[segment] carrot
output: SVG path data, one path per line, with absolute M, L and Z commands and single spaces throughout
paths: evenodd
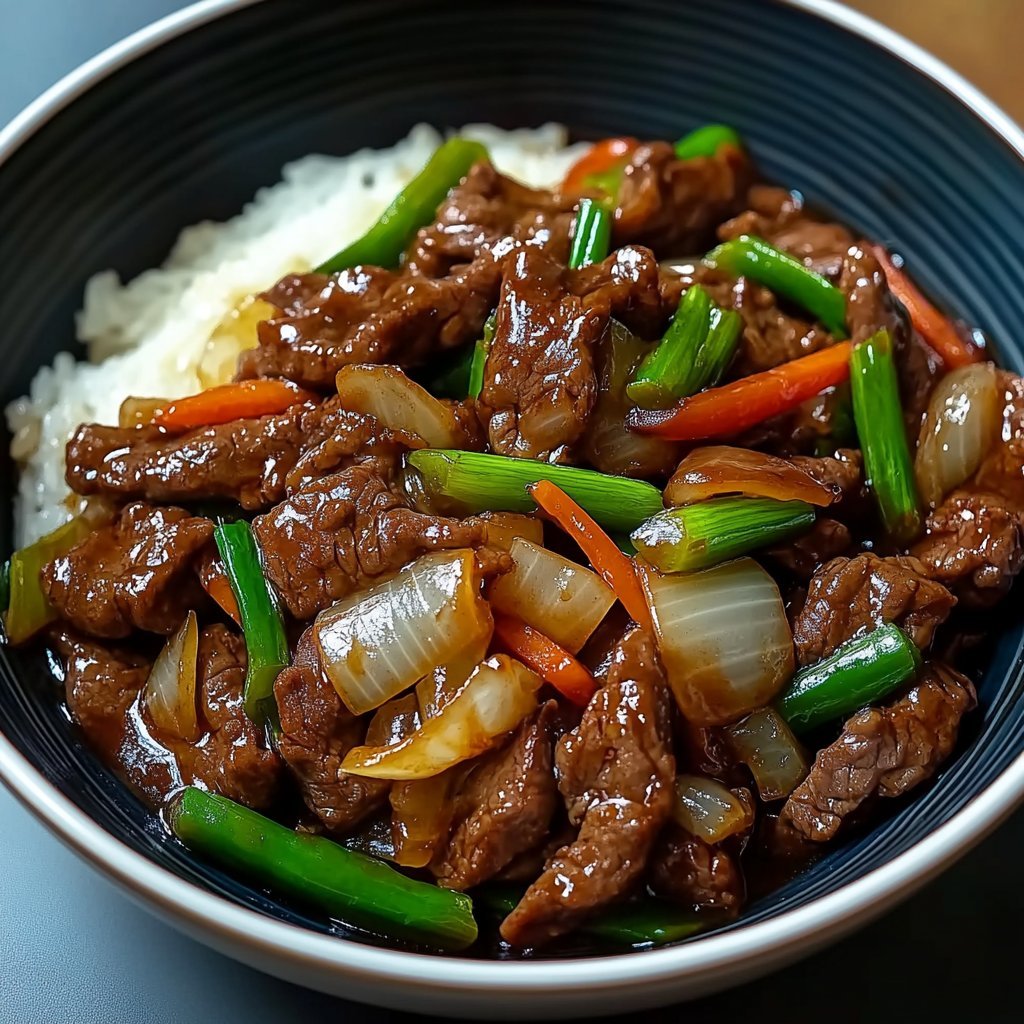
M 883 247 L 876 245 L 871 248 L 883 268 L 889 289 L 906 309 L 913 326 L 923 339 L 942 359 L 948 368 L 952 369 L 980 360 L 984 353 L 960 337 L 952 322 L 927 300 L 912 282 L 905 272 L 896 267 L 890 255 Z
M 791 410 L 806 400 L 848 378 L 851 343 L 846 341 L 770 369 L 683 399 L 674 409 L 664 410 L 633 409 L 627 417 L 627 426 L 634 431 L 674 440 L 688 441 L 736 434 L 772 417 Z
M 570 701 L 582 706 L 587 704 L 596 689 L 596 683 L 590 672 L 570 653 L 550 639 L 521 620 L 509 615 L 494 613 L 494 633 L 502 646 L 555 688 Z
M 631 617 L 642 626 L 650 628 L 651 619 L 642 588 L 632 562 L 581 506 L 554 484 L 546 480 L 540 480 L 527 489 L 539 507 L 576 541 L 595 569 L 612 589 Z
M 284 412 L 293 405 L 313 400 L 312 394 L 287 381 L 276 379 L 257 379 L 216 386 L 194 395 L 171 402 L 153 416 L 152 424 L 171 431 L 179 431 L 219 424 L 242 418 L 253 418 Z
M 235 596 L 228 579 L 222 567 L 212 567 L 202 576 L 202 585 L 211 598 L 240 626 L 242 625 L 240 613 Z
M 568 194 L 577 194 L 593 186 L 595 182 L 587 180 L 622 169 L 631 154 L 639 145 L 638 140 L 631 137 L 607 138 L 596 143 L 581 157 L 573 164 L 562 183 L 561 192 Z

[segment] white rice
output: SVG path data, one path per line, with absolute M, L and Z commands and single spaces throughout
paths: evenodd
M 112 269 L 95 275 L 86 285 L 83 308 L 76 321 L 85 363 L 64 352 L 34 377 L 29 395 L 11 403 L 5 412 L 13 438 L 11 450 L 21 469 L 15 512 L 15 544 L 21 547 L 68 520 L 75 506 L 64 481 L 64 449 L 68 437 L 81 422 L 116 423 L 120 404 L 128 395 L 178 397 L 201 389 L 197 366 L 211 333 L 244 297 L 266 288 L 289 271 L 314 266 L 367 230 L 394 196 L 423 165 L 442 139 L 436 130 L 421 124 L 392 149 L 363 150 L 343 158 L 312 155 L 285 166 L 280 183 L 259 192 L 238 216 L 224 223 L 205 222 L 184 229 L 164 264 L 124 285 Z M 499 170 L 537 187 L 550 186 L 561 179 L 581 148 L 567 146 L 565 129 L 557 125 L 511 131 L 474 124 L 459 132 L 484 142 Z

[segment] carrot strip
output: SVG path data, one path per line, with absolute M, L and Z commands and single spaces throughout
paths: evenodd
M 683 399 L 673 410 L 630 410 L 626 425 L 633 431 L 674 440 L 688 441 L 736 434 L 772 417 L 791 410 L 806 400 L 848 379 L 852 344 L 846 341 L 771 369 Z
M 639 146 L 638 140 L 630 137 L 608 138 L 596 143 L 573 164 L 562 183 L 561 192 L 568 194 L 576 194 L 590 187 L 588 179 L 623 168 L 631 153 Z
M 871 248 L 883 268 L 889 289 L 906 309 L 914 327 L 928 345 L 941 357 L 948 368 L 952 369 L 978 361 L 983 357 L 983 351 L 962 339 L 951 321 L 927 300 L 912 282 L 905 272 L 896 267 L 890 255 L 883 247 L 876 245 Z
M 240 613 L 235 596 L 228 579 L 222 568 L 211 568 L 204 574 L 201 581 L 204 588 L 211 598 L 240 626 L 242 625 Z
M 530 486 L 528 490 L 536 504 L 576 541 L 595 569 L 612 589 L 631 617 L 640 625 L 649 628 L 651 624 L 650 615 L 641 585 L 632 562 L 584 509 L 563 491 L 550 481 L 542 480 Z
M 287 381 L 276 379 L 257 379 L 216 386 L 199 393 L 170 403 L 153 417 L 153 424 L 168 430 L 177 431 L 219 424 L 242 418 L 253 418 L 283 412 L 293 405 L 313 400 L 312 394 Z
M 494 613 L 494 633 L 503 647 L 554 687 L 569 700 L 582 706 L 588 703 L 596 689 L 596 683 L 590 672 L 570 653 L 546 636 L 515 617 L 499 613 Z

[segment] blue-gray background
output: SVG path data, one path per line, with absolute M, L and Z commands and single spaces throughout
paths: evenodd
M 4 791 L 0 790 L 0 1022 L 63 1024 L 173 1024 L 215 1020 L 222 1024 L 267 1024 L 296 1019 L 416 1022 L 425 1018 L 371 1010 L 297 989 L 244 968 L 182 937 L 129 902 L 52 838 Z M 956 1020 L 1019 1021 L 1020 927 L 1024 912 L 1020 864 L 1024 849 L 1024 812 L 1019 812 L 1003 829 L 930 887 L 869 928 L 787 971 L 719 997 L 642 1016 L 647 1021 L 787 1020 L 790 1024 L 890 1020 Z M 185 4 L 179 0 L 0 0 L 0 124 L 75 65 L 129 32 Z

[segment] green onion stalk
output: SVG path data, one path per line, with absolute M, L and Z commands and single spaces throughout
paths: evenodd
M 724 145 L 738 150 L 742 150 L 742 142 L 738 133 L 731 127 L 721 124 L 709 124 L 696 129 L 677 141 L 674 147 L 677 158 L 687 160 L 702 157 L 709 158 L 715 156 Z
M 478 398 L 482 390 L 487 357 L 494 337 L 496 322 L 496 313 L 492 313 L 485 322 L 482 337 L 478 339 L 473 348 L 473 354 L 469 372 L 466 393 L 470 398 Z
M 588 198 L 584 198 L 580 200 L 573 228 L 570 256 L 568 265 L 570 269 L 577 269 L 605 259 L 609 252 L 612 216 L 607 207 L 598 201 Z

